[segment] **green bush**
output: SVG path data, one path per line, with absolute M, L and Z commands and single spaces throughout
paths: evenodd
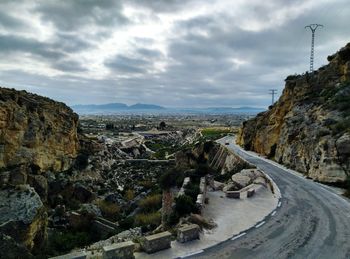
M 103 200 L 96 200 L 94 203 L 99 207 L 101 211 L 103 216 L 110 220 L 114 221 L 119 219 L 120 217 L 120 208 L 117 204 Z
M 151 195 L 146 197 L 139 202 L 139 206 L 142 212 L 147 213 L 156 211 L 160 209 L 162 205 L 162 195 L 160 194 L 154 194 L 156 195 Z
M 171 170 L 165 173 L 160 176 L 159 184 L 161 188 L 161 189 L 166 190 L 176 186 L 177 185 L 177 181 L 180 176 L 181 178 L 181 174 L 177 171 L 178 170 L 172 169 Z
M 184 189 L 185 195 L 189 196 L 190 198 L 191 196 L 192 201 L 195 202 L 196 202 L 198 194 L 199 194 L 200 190 L 199 186 L 198 184 L 194 184 L 191 182 L 187 184 Z
M 119 222 L 119 225 L 122 229 L 127 230 L 133 227 L 134 225 L 134 221 L 135 221 L 134 217 L 128 217 L 124 219 Z
M 194 203 L 191 197 L 187 195 L 181 195 L 175 199 L 175 209 L 176 213 L 180 216 L 183 216 L 195 211 L 196 211 L 196 208 Z
M 51 255 L 55 255 L 64 253 L 69 251 L 75 248 L 80 247 L 87 245 L 93 241 L 93 236 L 88 232 L 70 232 L 64 231 L 60 232 L 58 231 L 54 231 L 52 235 L 50 237 L 48 241 L 48 247 L 46 252 Z
M 76 159 L 75 164 L 76 168 L 80 170 L 81 170 L 85 169 L 88 165 L 88 160 L 89 156 L 85 154 L 79 154 Z
M 342 133 L 346 131 L 350 132 L 350 119 L 344 119 L 331 126 L 331 128 L 333 135 L 341 134 Z

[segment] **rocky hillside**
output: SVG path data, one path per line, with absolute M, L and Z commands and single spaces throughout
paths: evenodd
M 47 98 L 21 91 L 17 91 L 13 89 L 0 88 L 0 169 L 4 168 L 17 166 L 21 164 L 29 164 L 35 171 L 60 171 L 67 170 L 76 156 L 78 148 L 77 126 L 78 120 L 78 116 L 68 107 L 62 103 L 55 102 Z
M 77 133 L 78 116 L 72 110 L 62 103 L 56 102 L 47 98 L 14 89 L 0 88 L 0 216 L 0 235 L 2 251 L 4 258 L 27 258 L 31 256 L 30 251 L 38 252 L 44 244 L 47 236 L 47 227 L 48 217 L 46 204 L 49 190 L 48 175 L 54 175 L 71 168 L 78 154 L 79 144 Z
M 254 118 L 243 123 L 236 142 L 247 149 L 256 151 L 307 175 L 316 180 L 324 182 L 343 182 L 350 173 L 350 43 L 349 43 L 335 54 L 328 57 L 329 64 L 312 73 L 300 75 L 287 76 L 285 87 L 279 100 L 265 112 L 259 114 Z

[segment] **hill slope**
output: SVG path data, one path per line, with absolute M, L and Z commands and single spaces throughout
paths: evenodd
M 237 139 L 237 143 L 247 149 L 256 151 L 307 175 L 316 180 L 326 182 L 342 182 L 350 172 L 350 42 L 334 55 L 328 57 L 329 64 L 312 73 L 308 73 L 301 75 L 287 76 L 282 96 L 268 111 L 259 114 L 254 118 L 244 122 Z

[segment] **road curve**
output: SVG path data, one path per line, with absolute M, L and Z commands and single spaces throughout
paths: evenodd
M 211 248 L 207 249 L 202 253 L 194 256 L 191 258 L 313 258 L 350 258 L 350 202 L 319 184 L 312 181 L 291 173 L 284 169 L 256 156 L 246 153 L 239 147 L 233 144 L 232 138 L 227 137 L 223 142 L 229 142 L 228 148 L 232 149 L 241 156 L 268 174 L 275 182 L 278 185 L 282 195 L 281 205 L 272 216 L 266 218 L 265 223 L 259 227 L 246 231 L 246 235 L 240 237 L 234 240 L 229 240 Z

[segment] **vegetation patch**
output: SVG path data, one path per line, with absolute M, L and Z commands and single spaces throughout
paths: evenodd
M 145 213 L 137 214 L 135 217 L 134 225 L 136 226 L 145 227 L 152 229 L 153 229 L 159 226 L 161 222 L 161 213 L 159 212 L 153 212 L 151 213 Z
M 197 210 L 194 201 L 193 203 L 193 198 L 185 194 L 186 195 L 181 195 L 175 199 L 175 210 L 177 215 L 181 217 L 189 214 L 192 212 L 197 212 Z
M 203 137 L 207 140 L 215 140 L 223 137 L 227 135 L 227 134 L 231 134 L 235 132 L 234 131 L 232 128 L 228 127 L 215 127 L 213 128 L 205 128 L 201 130 L 201 133 Z
M 139 204 L 138 204 L 142 212 L 147 213 L 157 211 L 161 208 L 162 204 L 162 195 L 160 194 L 155 194 L 146 197 L 139 202 Z
M 64 253 L 70 252 L 72 249 L 88 245 L 92 242 L 96 241 L 93 235 L 89 232 L 82 232 L 60 231 L 55 231 L 49 236 L 49 240 L 48 244 L 49 244 L 46 248 L 44 252 L 45 255 L 56 256 L 61 254 Z
M 99 199 L 95 201 L 95 204 L 99 207 L 101 211 L 103 216 L 108 219 L 114 221 L 118 220 L 120 217 L 120 208 L 117 204 L 100 199 Z

